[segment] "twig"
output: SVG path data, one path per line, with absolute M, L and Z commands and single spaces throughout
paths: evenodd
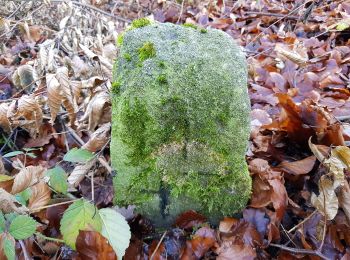
M 82 199 L 80 198 L 78 199 L 72 200 L 58 203 L 44 206 L 36 208 L 30 210 L 30 212 L 40 211 L 40 210 L 53 207 L 66 204 L 71 203 Z
M 300 226 L 302 225 L 307 221 L 316 213 L 317 213 L 317 210 L 314 211 L 302 221 L 288 231 L 288 233 L 290 233 L 296 229 Z
M 289 252 L 296 254 L 301 254 L 314 255 L 320 257 L 322 259 L 327 260 L 331 260 L 331 259 L 319 252 L 314 250 L 302 249 L 293 248 L 284 246 L 282 245 L 271 243 L 270 242 L 270 246 L 276 247 Z
M 297 11 L 306 5 L 309 1 L 305 1 L 305 3 L 304 3 L 299 6 L 295 8 L 287 14 L 282 16 L 281 18 L 277 20 L 266 28 L 260 33 L 252 40 L 245 46 L 249 46 L 252 43 L 259 39 L 266 33 L 266 31 L 279 22 Z
M 182 0 L 182 2 L 179 16 L 177 22 L 178 24 L 181 18 L 183 13 L 185 0 Z
M 67 129 L 72 136 L 78 141 L 81 146 L 83 146 L 85 143 L 75 132 L 73 129 L 68 126 L 67 125 Z M 107 162 L 104 157 L 100 156 L 101 157 L 98 157 L 99 162 L 105 167 L 110 174 L 114 171 L 112 169 Z
M 277 13 L 263 12 L 252 11 L 248 11 L 243 14 L 248 14 L 262 16 L 264 16 L 279 17 L 277 18 L 284 17 L 284 20 L 285 19 L 292 20 L 298 20 L 301 18 L 298 16 L 289 16 L 285 17 L 283 16 L 286 16 L 285 15 Z M 317 20 L 313 19 L 309 19 L 308 21 L 314 22 L 318 22 Z
M 24 259 L 26 260 L 30 260 L 32 259 L 29 254 L 27 250 L 25 245 L 22 240 L 19 240 L 20 245 L 24 255 Z
M 153 260 L 155 255 L 155 254 L 159 248 L 167 232 L 168 231 L 165 231 L 162 236 L 155 249 L 150 258 L 150 260 Z
M 91 5 L 82 3 L 77 1 L 72 1 L 72 5 L 73 4 L 77 6 L 84 7 L 95 11 L 100 13 L 104 15 L 124 22 L 129 23 L 131 22 L 131 20 L 118 16 L 111 14 L 100 9 Z M 51 0 L 51 3 L 60 3 L 65 2 L 65 0 Z

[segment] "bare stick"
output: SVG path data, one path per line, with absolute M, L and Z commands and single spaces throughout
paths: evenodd
M 27 250 L 25 245 L 22 240 L 19 240 L 20 245 L 24 255 L 24 259 L 26 260 L 30 260 L 32 259 L 29 254 Z
M 296 254 L 301 254 L 314 255 L 320 257 L 322 259 L 327 260 L 331 260 L 331 259 L 319 252 L 314 250 L 302 249 L 293 248 L 284 246 L 285 245 L 273 244 L 275 243 L 270 243 L 270 246 L 276 247 L 289 252 Z
M 313 212 L 302 221 L 288 231 L 288 233 L 290 233 L 302 225 L 314 215 L 317 211 L 316 209 L 314 212 Z
M 155 255 L 155 254 L 159 248 L 167 232 L 168 231 L 165 231 L 162 236 L 155 249 L 150 258 L 150 260 L 153 260 Z

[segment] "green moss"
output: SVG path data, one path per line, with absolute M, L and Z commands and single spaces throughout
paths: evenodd
M 145 60 L 156 56 L 156 50 L 153 43 L 148 41 L 149 42 L 145 42 L 142 47 L 138 49 L 138 53 L 139 59 L 142 63 Z
M 120 81 L 116 81 L 112 83 L 112 93 L 117 94 L 118 94 L 120 90 L 121 83 Z
M 176 25 L 155 23 L 138 29 L 125 32 L 124 40 L 120 49 L 120 58 L 116 62 L 113 73 L 118 92 L 118 97 L 113 99 L 113 109 L 111 151 L 112 163 L 117 172 L 114 182 L 115 192 L 115 203 L 121 206 L 133 204 L 137 206 L 137 211 L 152 219 L 157 226 L 170 224 L 179 213 L 192 209 L 208 215 L 212 221 L 239 211 L 244 208 L 250 196 L 251 188 L 251 181 L 245 159 L 250 127 L 249 114 L 250 110 L 246 79 L 247 75 L 245 59 L 239 48 L 228 35 L 218 30 L 210 29 L 202 33 Z M 128 62 L 128 55 L 139 58 L 135 63 Z
M 198 26 L 195 25 L 191 23 L 184 23 L 183 26 L 186 27 L 193 28 L 194 29 L 198 29 Z
M 133 20 L 131 24 L 131 28 L 134 29 L 143 27 L 147 26 L 151 24 L 151 21 L 147 18 L 142 18 L 134 20 Z
M 208 32 L 207 29 L 201 28 L 200 31 L 202 33 L 207 33 Z
M 130 54 L 128 53 L 124 53 L 123 56 L 125 60 L 130 61 L 131 61 L 132 58 Z
M 167 83 L 166 74 L 161 74 L 157 77 L 157 81 L 162 84 L 163 84 Z
M 117 45 L 118 47 L 122 46 L 124 38 L 124 32 L 120 33 L 119 33 L 117 37 Z

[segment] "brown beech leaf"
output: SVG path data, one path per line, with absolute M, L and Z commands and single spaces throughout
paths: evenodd
M 108 240 L 102 236 L 99 232 L 91 231 L 86 231 L 80 230 L 76 242 L 76 249 L 79 255 L 83 259 L 106 259 L 110 260 L 117 259 L 117 257 L 113 249 L 108 242 Z
M 199 259 L 204 256 L 205 253 L 216 243 L 216 239 L 215 232 L 214 230 L 208 227 L 203 227 L 196 231 L 196 232 L 192 239 L 192 240 L 186 242 L 186 247 L 181 259 L 187 260 L 194 259 Z
M 29 198 L 29 202 L 28 207 L 31 211 L 32 212 L 41 211 L 39 210 L 34 210 L 36 209 L 47 205 L 50 200 L 51 196 L 51 191 L 49 187 L 44 181 L 40 181 L 39 183 L 31 187 L 31 197 Z
M 88 130 L 93 132 L 95 128 L 100 124 L 101 120 L 102 117 L 106 107 L 110 106 L 110 97 L 108 93 L 104 91 L 100 91 L 92 98 L 87 107 L 85 113 L 81 119 L 80 121 L 83 121 L 88 120 Z
M 95 152 L 103 148 L 109 140 L 110 136 L 109 131 L 110 133 L 111 123 L 105 123 L 94 132 L 91 136 L 89 140 L 86 144 L 81 147 L 92 152 Z
M 23 95 L 18 101 L 18 105 L 17 110 L 12 119 L 12 120 L 16 120 L 16 124 L 15 125 L 23 127 L 27 129 L 31 136 L 35 138 L 37 133 L 41 134 L 41 128 L 43 119 L 43 115 L 42 110 L 36 99 L 34 95 Z M 21 118 L 23 118 L 26 120 L 21 120 Z
M 215 251 L 218 255 L 216 259 L 219 260 L 226 260 L 237 259 L 248 260 L 252 260 L 256 259 L 257 255 L 255 250 L 252 246 L 245 244 L 236 244 L 231 241 L 224 241 L 220 247 Z
M 44 177 L 46 169 L 41 166 L 29 166 L 27 167 L 22 169 L 16 176 L 14 180 L 14 183 L 11 192 L 12 194 L 16 194 L 35 184 L 39 183 L 42 178 Z
M 9 121 L 7 115 L 9 107 L 9 104 L 7 103 L 3 103 L 1 104 L 0 105 L 0 126 L 5 132 L 10 133 L 12 129 Z
M 0 174 L 0 188 L 2 188 L 8 192 L 11 192 L 12 186 L 14 181 L 14 177 L 2 174 Z
M 13 81 L 16 86 L 26 89 L 30 88 L 33 83 L 34 85 L 35 77 L 34 69 L 31 65 L 25 64 L 26 65 L 19 66 L 12 76 Z
M 316 157 L 314 156 L 310 156 L 298 161 L 290 162 L 284 161 L 278 165 L 278 169 L 279 168 L 286 172 L 290 174 L 299 175 L 307 174 L 308 173 L 312 170 L 316 160 Z
M 199 225 L 204 223 L 207 220 L 206 217 L 200 214 L 195 211 L 191 210 L 190 210 L 181 214 L 176 218 L 175 225 L 176 226 L 183 229 L 187 229 L 192 228 Z
M 20 205 L 14 196 L 6 191 L 4 189 L 0 188 L 0 211 L 1 211 L 6 214 L 6 213 L 10 213 L 15 212 L 21 214 L 26 214 L 29 210 L 24 206 Z
M 51 117 L 51 123 L 53 123 L 54 122 L 59 111 L 62 103 L 63 101 L 63 96 L 61 92 L 61 86 L 59 82 L 55 76 L 55 74 L 51 74 L 47 73 L 46 75 L 47 93 L 48 98 L 47 102 L 50 109 Z

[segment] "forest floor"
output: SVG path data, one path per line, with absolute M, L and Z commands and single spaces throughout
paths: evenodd
M 0 151 L 2 158 L 0 165 L 0 259 L 27 259 L 117 259 L 125 253 L 125 259 L 350 259 L 350 121 L 350 2 L 342 0 L 289 0 L 205 1 L 127 0 L 119 1 L 97 0 L 50 0 L 40 1 L 0 0 Z M 239 218 L 225 217 L 216 228 L 208 224 L 205 217 L 192 211 L 179 215 L 172 229 L 157 233 L 149 220 L 133 212 L 133 207 L 119 208 L 113 206 L 113 190 L 109 151 L 111 112 L 110 92 L 112 67 L 117 54 L 116 39 L 132 20 L 145 16 L 161 22 L 192 23 L 204 28 L 209 27 L 225 31 L 238 41 L 247 55 L 252 129 L 247 159 L 253 182 L 251 199 Z M 108 235 L 113 226 L 109 220 L 110 216 L 120 218 L 120 234 Z M 131 227 L 131 232 L 123 230 L 124 225 Z M 96 218 L 102 218 L 103 228 Z

